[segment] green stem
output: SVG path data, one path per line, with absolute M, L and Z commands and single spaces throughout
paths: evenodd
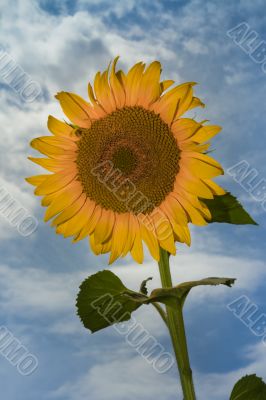
M 152 303 L 151 303 L 158 312 L 165 323 L 168 328 L 168 324 L 166 312 L 164 310 L 158 303 L 154 302 Z
M 174 307 L 167 306 L 166 309 L 168 322 L 168 326 L 172 341 L 180 376 L 180 378 L 184 396 L 184 400 L 196 400 L 193 382 L 192 373 L 190 366 L 187 344 L 182 309 L 182 305 L 177 301 L 175 301 Z M 161 248 L 160 253 L 159 269 L 163 288 L 168 288 L 173 286 L 172 281 L 169 263 L 169 253 Z

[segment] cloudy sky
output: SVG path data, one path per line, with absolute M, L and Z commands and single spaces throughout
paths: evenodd
M 223 131 L 214 141 L 215 156 L 227 169 L 242 161 L 250 168 L 252 179 L 241 185 L 228 173 L 219 181 L 227 188 L 235 193 L 260 226 L 234 226 L 214 224 L 208 227 L 192 229 L 192 248 L 178 246 L 178 254 L 171 262 L 175 282 L 214 276 L 237 277 L 234 288 L 196 288 L 186 304 L 185 314 L 191 358 L 199 400 L 227 400 L 234 382 L 246 373 L 255 373 L 266 379 L 266 347 L 261 338 L 231 312 L 226 306 L 241 296 L 247 296 L 251 304 L 256 305 L 257 318 L 266 313 L 265 284 L 266 273 L 265 252 L 265 205 L 251 193 L 257 183 L 266 179 L 265 152 L 265 128 L 266 124 L 265 101 L 266 63 L 263 67 L 263 55 L 253 50 L 266 40 L 266 14 L 264 0 L 240 0 L 236 2 L 213 0 L 154 0 L 87 0 L 2 0 L 0 14 L 0 80 L 1 166 L 0 189 L 8 193 L 38 221 L 38 228 L 27 237 L 0 211 L 0 302 L 1 326 L 10 331 L 38 360 L 38 368 L 28 376 L 21 375 L 16 367 L 0 354 L 1 391 L 7 400 L 81 400 L 88 398 L 95 400 L 152 400 L 156 397 L 168 400 L 181 399 L 175 366 L 160 376 L 113 328 L 92 335 L 83 328 L 75 314 L 75 298 L 79 284 L 85 277 L 107 266 L 107 257 L 93 257 L 86 241 L 72 246 L 71 241 L 56 236 L 50 226 L 42 221 L 44 211 L 23 178 L 40 171 L 26 159 L 32 152 L 28 144 L 31 139 L 46 133 L 47 115 L 52 114 L 59 118 L 64 117 L 53 94 L 61 90 L 72 91 L 86 97 L 87 82 L 92 79 L 96 71 L 105 68 L 115 55 L 120 55 L 120 67 L 127 68 L 140 59 L 146 62 L 158 59 L 162 62 L 164 78 L 179 81 L 197 81 L 196 93 L 206 104 L 206 108 L 192 114 L 200 120 L 207 119 L 223 127 Z M 147 254 L 144 265 L 137 266 L 129 259 L 117 261 L 111 268 L 134 290 L 144 278 L 153 276 L 149 289 L 160 286 L 157 267 Z M 35 100 L 29 102 L 24 93 L 9 82 L 1 65 L 3 53 L 25 72 L 40 91 Z M 171 349 L 164 326 L 153 310 L 144 307 L 134 316 L 167 351 Z M 235 35 L 228 32 L 240 24 L 244 28 Z M 238 45 L 244 33 L 250 35 L 243 46 Z

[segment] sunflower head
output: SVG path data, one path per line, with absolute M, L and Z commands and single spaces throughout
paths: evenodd
M 35 195 L 43 196 L 42 205 L 46 206 L 45 221 L 53 218 L 52 224 L 64 237 L 73 236 L 75 242 L 87 237 L 95 254 L 110 252 L 110 263 L 129 252 L 137 262 L 143 262 L 143 241 L 153 256 L 158 261 L 160 247 L 175 255 L 175 241 L 190 244 L 189 222 L 198 225 L 206 225 L 212 215 L 202 200 L 226 193 L 211 179 L 223 173 L 221 166 L 206 154 L 209 140 L 220 131 L 220 127 L 182 117 L 185 112 L 203 104 L 193 93 L 194 81 L 175 86 L 172 80 L 160 81 L 161 65 L 157 60 L 148 66 L 140 62 L 134 65 L 126 75 L 122 70 L 116 71 L 117 57 L 110 67 L 102 73 L 98 72 L 95 77 L 93 86 L 88 85 L 89 102 L 70 92 L 61 92 L 55 95 L 70 123 L 65 123 L 49 115 L 48 127 L 52 134 L 35 139 L 30 144 L 46 158 L 29 158 L 51 173 L 27 178 L 28 182 L 36 186 Z

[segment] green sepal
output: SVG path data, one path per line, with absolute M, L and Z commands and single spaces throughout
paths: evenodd
M 212 217 L 208 222 L 210 223 L 217 222 L 221 223 L 240 224 L 249 224 L 258 225 L 243 207 L 237 199 L 237 198 L 228 192 L 226 194 L 219 196 L 215 195 L 213 199 L 201 199 L 202 202 L 207 206 L 211 213 Z

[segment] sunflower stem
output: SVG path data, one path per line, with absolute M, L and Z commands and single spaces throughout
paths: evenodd
M 168 327 L 171 338 L 179 372 L 184 398 L 184 400 L 196 400 L 196 398 L 193 381 L 188 352 L 185 329 L 182 309 L 182 305 L 177 301 L 174 302 L 174 308 L 166 305 L 166 310 L 168 323 Z M 169 263 L 169 253 L 161 248 L 160 250 L 160 260 L 158 264 L 163 288 L 173 287 Z
M 157 303 L 155 302 L 151 304 L 154 306 L 154 307 L 158 312 L 165 323 L 168 328 L 168 322 L 167 315 L 163 308 L 164 307 L 162 307 Z

